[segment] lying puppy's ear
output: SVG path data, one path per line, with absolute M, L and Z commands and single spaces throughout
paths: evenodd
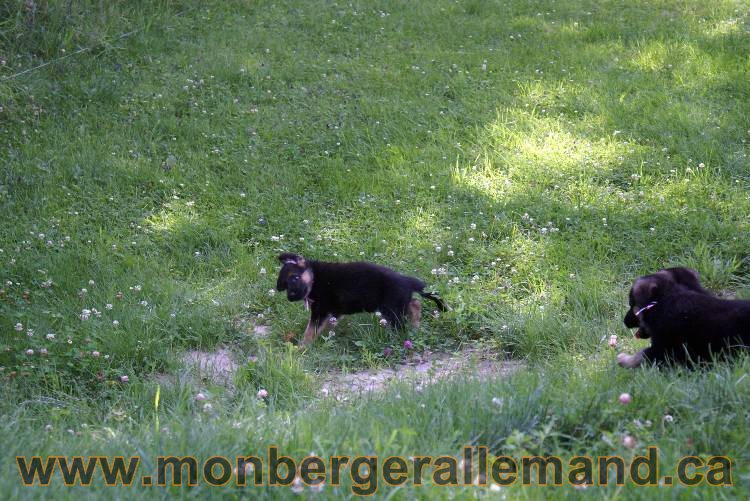
M 285 264 L 292 263 L 302 267 L 306 266 L 305 265 L 305 260 L 303 256 L 297 254 L 289 253 L 283 253 L 278 256 L 279 261 Z
M 648 277 L 644 277 L 637 279 L 632 288 L 632 295 L 636 305 L 641 306 L 655 300 L 660 291 L 660 285 L 655 276 L 650 276 Z
M 686 287 L 689 289 L 694 291 L 707 293 L 700 283 L 700 274 L 695 270 L 684 267 L 676 267 L 663 270 L 669 274 L 671 279 L 676 283 Z

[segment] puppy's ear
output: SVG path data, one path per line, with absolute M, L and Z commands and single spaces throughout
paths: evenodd
M 674 284 L 685 288 L 692 291 L 704 294 L 711 294 L 700 284 L 700 276 L 696 270 L 684 267 L 673 267 L 661 271 L 656 274 L 671 284 Z
M 695 281 L 699 283 L 700 281 L 700 276 L 697 270 L 685 267 L 678 267 L 680 268 L 676 268 L 681 271 L 679 272 L 687 275 L 692 276 Z
M 659 282 L 655 276 L 641 277 L 635 282 L 632 288 L 633 299 L 634 299 L 637 305 L 643 305 L 656 299 L 657 295 L 661 292 Z
M 677 267 L 670 270 L 676 282 L 687 286 L 691 288 L 701 288 L 700 283 L 700 277 L 699 273 L 695 270 L 689 268 L 683 267 Z
M 305 260 L 303 256 L 297 254 L 291 253 L 283 253 L 278 256 L 279 261 L 285 264 L 289 263 L 293 263 L 304 268 L 305 264 Z

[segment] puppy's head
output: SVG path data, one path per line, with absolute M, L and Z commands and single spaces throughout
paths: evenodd
M 638 278 L 634 283 L 629 293 L 629 309 L 623 320 L 624 323 L 627 328 L 637 328 L 642 327 L 641 320 L 636 314 L 651 303 L 660 301 L 658 300 L 666 290 L 674 285 L 675 281 L 671 273 L 666 270 L 662 270 L 658 273 Z M 635 335 L 638 338 L 648 338 L 649 336 L 645 329 L 639 329 Z
M 623 320 L 624 324 L 629 328 L 642 327 L 641 322 L 636 313 L 651 303 L 659 301 L 660 297 L 668 291 L 676 287 L 703 294 L 711 294 L 701 286 L 699 274 L 694 270 L 684 267 L 674 267 L 661 270 L 654 274 L 645 276 L 637 279 L 630 291 L 629 298 L 629 309 Z M 650 337 L 645 329 L 639 329 L 636 333 L 636 337 L 641 338 Z
M 277 281 L 277 291 L 286 291 L 288 300 L 293 301 L 301 300 L 307 297 L 312 287 L 313 281 L 313 274 L 311 269 L 302 256 L 290 253 L 281 253 L 278 258 L 282 265 Z

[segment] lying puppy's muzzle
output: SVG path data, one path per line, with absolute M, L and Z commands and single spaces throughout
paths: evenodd
M 631 308 L 628 311 L 623 320 L 624 323 L 627 328 L 635 328 L 640 326 L 639 320 Z

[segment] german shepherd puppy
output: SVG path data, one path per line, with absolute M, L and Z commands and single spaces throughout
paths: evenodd
M 354 313 L 379 311 L 391 327 L 402 328 L 407 314 L 413 327 L 419 327 L 421 308 L 419 300 L 411 298 L 414 292 L 433 301 L 442 312 L 447 308 L 439 297 L 424 291 L 425 285 L 420 279 L 400 274 L 383 266 L 365 262 L 337 263 L 307 260 L 299 254 L 283 253 L 278 257 L 282 264 L 277 281 L 277 291 L 286 291 L 289 301 L 303 301 L 312 314 L 303 336 L 302 345 L 312 344 L 320 332 L 326 329 L 331 318 Z
M 680 267 L 666 269 L 637 279 L 630 290 L 629 299 L 630 308 L 623 321 L 628 328 L 638 328 L 637 337 L 651 339 L 651 346 L 633 355 L 622 353 L 617 356 L 618 364 L 628 368 L 637 367 L 644 361 L 662 365 L 669 362 L 691 365 L 695 362 L 711 361 L 715 356 L 725 356 L 735 351 L 750 347 L 750 301 L 720 299 L 704 289 L 700 284 L 698 272 L 687 268 Z
M 656 274 L 659 274 L 667 280 L 670 280 L 689 290 L 705 295 L 714 296 L 700 284 L 700 277 L 697 271 L 684 267 L 674 267 L 661 270 Z M 646 330 L 640 328 L 640 320 L 635 313 L 637 309 L 633 308 L 634 301 L 632 288 L 629 296 L 630 306 L 631 306 L 624 318 L 623 323 L 629 328 L 639 328 L 636 332 L 634 336 L 639 339 L 646 339 L 651 336 Z

